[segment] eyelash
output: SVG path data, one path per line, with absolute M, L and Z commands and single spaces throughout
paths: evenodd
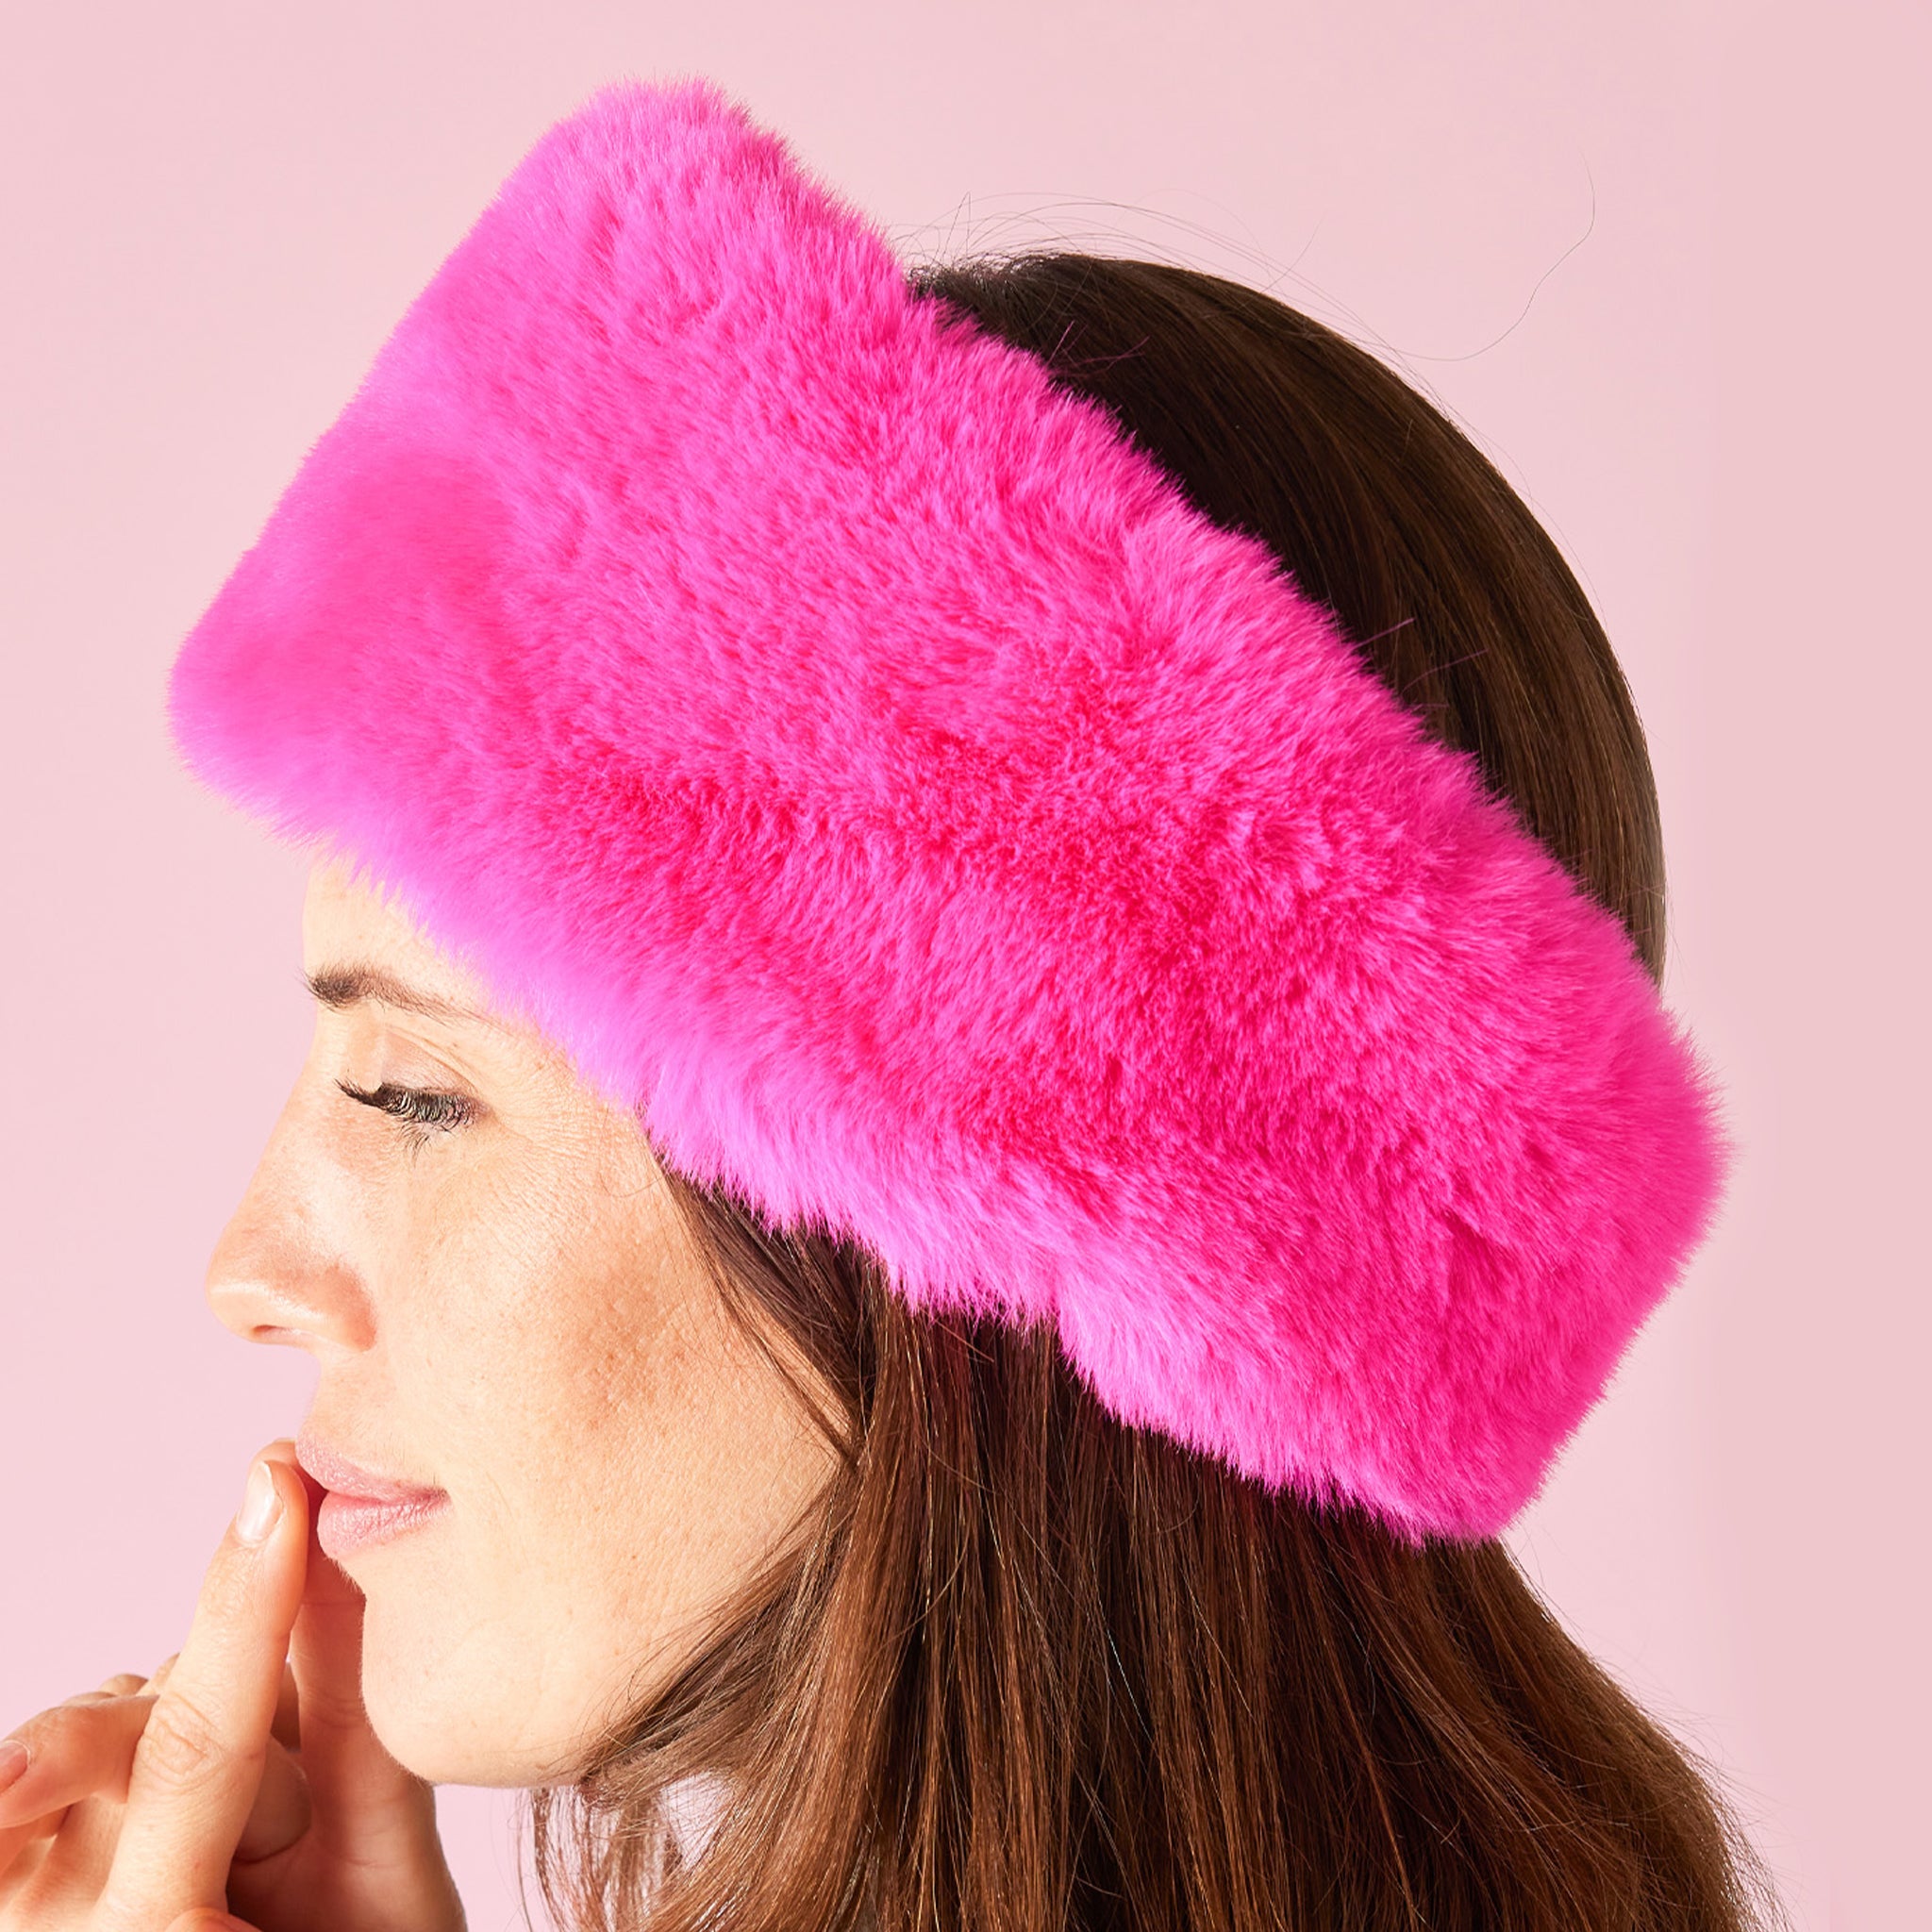
M 469 1124 L 476 1116 L 477 1107 L 463 1095 L 451 1092 L 411 1089 L 386 1082 L 372 1090 L 361 1090 L 340 1078 L 335 1084 L 346 1097 L 382 1112 L 420 1134 L 450 1131 Z

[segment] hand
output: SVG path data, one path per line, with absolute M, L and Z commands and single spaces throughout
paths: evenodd
M 275 1515 L 258 1541 L 245 1539 L 240 1514 L 209 1563 L 186 1643 L 148 1680 L 125 1674 L 32 1718 L 10 1734 L 30 1750 L 26 1769 L 0 1792 L 0 1932 L 216 1932 L 241 1913 L 254 1932 L 462 1932 L 466 1920 L 437 1836 L 433 1788 L 398 1766 L 371 1730 L 360 1695 L 362 1594 L 313 1541 L 311 1486 L 285 1439 L 261 1453 Z

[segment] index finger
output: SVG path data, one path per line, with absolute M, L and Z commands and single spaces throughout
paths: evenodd
M 162 1924 L 194 1907 L 223 1907 L 230 1863 L 259 1786 L 282 1682 L 290 1632 L 301 1600 L 306 1558 L 307 1496 L 292 1460 L 292 1443 L 274 1443 L 251 1466 L 248 1496 L 208 1567 L 190 1632 L 158 1692 L 134 1756 L 119 1837 L 102 1899 L 131 1923 Z M 262 1481 L 275 1512 L 257 1541 L 251 1539 L 250 1501 L 262 1502 Z

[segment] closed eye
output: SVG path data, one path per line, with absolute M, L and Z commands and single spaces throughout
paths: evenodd
M 464 1095 L 454 1092 L 414 1089 L 385 1082 L 371 1090 L 359 1089 L 339 1078 L 335 1084 L 347 1098 L 389 1115 L 392 1119 L 419 1128 L 451 1130 L 474 1121 L 479 1110 L 476 1104 Z

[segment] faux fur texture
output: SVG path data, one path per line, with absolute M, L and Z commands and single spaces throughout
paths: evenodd
M 1042 365 L 911 294 L 886 237 L 709 79 L 607 86 L 541 138 L 417 299 L 182 649 L 169 696 L 177 742 L 197 774 L 286 837 L 352 853 L 513 1008 L 548 1028 L 684 1172 L 870 1245 L 910 1302 L 1050 1323 L 1105 1403 L 1274 1485 L 1360 1501 L 1409 1536 L 1491 1534 L 1518 1510 L 1712 1220 L 1731 1149 L 1714 1080 L 1607 915 L 1484 789 L 1473 759 L 1437 746 L 1258 541 L 1209 525 L 1098 408 L 1053 390 Z

